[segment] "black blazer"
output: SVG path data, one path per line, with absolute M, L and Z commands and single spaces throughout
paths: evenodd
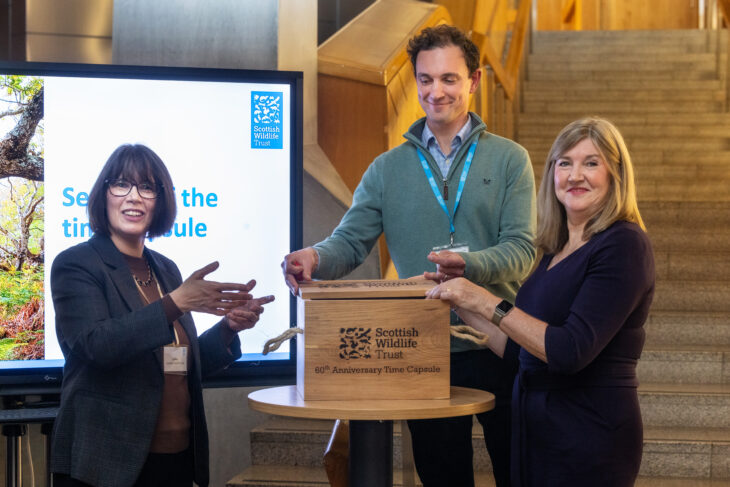
M 54 426 L 51 466 L 53 472 L 62 473 L 97 487 L 129 487 L 135 482 L 147 457 L 159 413 L 164 377 L 159 349 L 174 340 L 172 325 L 166 320 L 161 300 L 144 306 L 125 259 L 109 238 L 96 234 L 88 241 L 69 248 L 56 257 L 51 268 L 51 289 L 55 310 L 57 334 L 65 360 L 60 409 Z M 196 338 L 196 331 L 190 312 L 178 319 L 190 338 L 193 368 L 188 377 L 191 400 L 191 440 L 195 461 L 195 482 L 202 487 L 208 485 L 208 443 L 200 378 L 225 367 L 241 355 L 238 337 L 229 347 L 222 341 L 220 323 Z M 175 263 L 158 253 L 145 248 L 145 256 L 150 262 L 164 292 L 170 292 L 181 284 L 182 278 Z

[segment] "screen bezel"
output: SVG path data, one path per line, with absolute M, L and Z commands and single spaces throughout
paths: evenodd
M 0 61 L 0 74 L 40 76 L 135 79 L 186 81 L 236 82 L 286 84 L 290 86 L 291 100 L 289 113 L 290 127 L 290 250 L 299 249 L 302 245 L 303 214 L 302 210 L 303 132 L 303 73 L 298 71 L 284 71 L 148 66 L 22 62 Z M 237 361 L 222 372 L 203 380 L 204 387 L 226 387 L 291 384 L 295 382 L 296 364 L 296 343 L 292 341 L 288 360 Z M 0 395 L 33 394 L 46 394 L 59 391 L 62 379 L 63 366 L 35 367 L 0 368 Z M 290 325 L 296 324 L 296 303 L 294 298 L 290 297 L 289 309 Z M 50 262 L 44 262 L 46 269 L 50 270 Z

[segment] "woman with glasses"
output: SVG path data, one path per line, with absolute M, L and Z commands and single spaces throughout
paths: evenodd
M 204 278 L 219 266 L 214 262 L 198 270 L 183 281 L 175 262 L 144 246 L 146 237 L 159 237 L 170 230 L 177 212 L 171 177 L 159 156 L 143 145 L 122 145 L 111 154 L 89 194 L 88 209 L 92 238 L 59 254 L 51 268 L 51 288 L 55 311 L 57 335 L 65 360 L 60 409 L 54 426 L 51 463 L 55 486 L 127 487 L 132 486 L 187 487 L 208 485 L 208 448 L 201 379 L 224 368 L 241 355 L 238 332 L 253 327 L 272 296 L 253 299 L 250 293 L 256 281 L 245 284 L 213 282 Z M 221 321 L 198 337 L 190 310 L 222 316 Z
M 654 293 L 655 271 L 652 250 L 637 206 L 632 162 L 621 134 L 610 122 L 599 118 L 585 118 L 569 124 L 560 132 L 548 155 L 538 195 L 538 228 L 536 244 L 544 256 L 517 294 L 514 306 L 464 279 L 449 280 L 431 290 L 428 297 L 449 300 L 454 310 L 469 324 L 489 335 L 488 347 L 506 360 L 519 360 L 519 371 L 513 388 L 512 457 L 512 485 L 544 487 L 574 485 L 632 487 L 639 472 L 643 443 L 643 429 L 638 400 L 636 368 L 645 341 L 644 325 Z

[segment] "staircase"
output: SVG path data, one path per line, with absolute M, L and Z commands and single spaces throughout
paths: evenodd
M 645 429 L 645 445 L 639 487 L 709 487 L 730 486 L 730 114 L 724 111 L 724 83 L 718 74 L 715 33 L 704 31 L 627 31 L 619 32 L 539 32 L 533 38 L 533 54 L 529 55 L 518 141 L 530 151 L 538 183 L 549 147 L 562 126 L 584 115 L 599 115 L 614 121 L 625 137 L 637 171 L 639 204 L 654 246 L 657 271 L 657 290 L 647 326 L 647 341 L 639 368 L 641 405 Z M 333 422 L 272 417 L 251 432 L 252 467 L 228 482 L 231 487 L 311 486 L 322 487 L 328 485 L 322 465 L 322 456 Z M 490 466 L 480 428 L 474 428 L 475 472 L 478 487 L 492 486 Z M 394 438 L 394 466 L 400 466 L 400 426 L 396 422 Z M 395 485 L 401 485 L 400 470 L 395 471 Z
M 639 205 L 654 246 L 657 271 L 657 288 L 647 327 L 647 340 L 639 367 L 640 398 L 646 438 L 639 485 L 730 485 L 730 113 L 724 112 L 724 84 L 715 49 L 718 44 L 712 31 L 539 32 L 534 36 L 520 119 L 518 141 L 528 149 L 539 181 L 550 145 L 564 124 L 586 115 L 598 115 L 613 121 L 624 135 L 636 169 Z M 723 53 L 720 66 L 726 66 Z

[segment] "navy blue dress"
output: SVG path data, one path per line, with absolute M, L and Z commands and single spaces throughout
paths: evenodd
M 519 354 L 519 372 L 513 392 L 512 480 L 516 486 L 633 486 L 641 461 L 643 430 L 637 392 L 636 366 L 645 340 L 644 325 L 654 293 L 655 276 L 653 255 L 649 239 L 639 226 L 628 222 L 617 222 L 548 270 L 552 255 L 545 255 L 536 270 L 524 284 L 517 295 L 516 306 L 532 316 L 548 323 L 545 339 L 547 364 L 521 348 Z

